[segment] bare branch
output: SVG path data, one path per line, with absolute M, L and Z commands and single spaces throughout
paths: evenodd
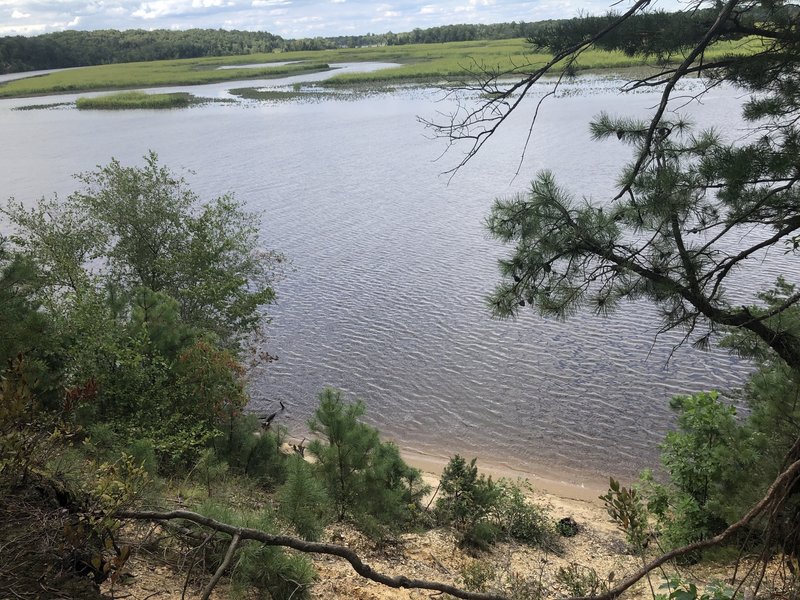
M 209 600 L 211 593 L 221 577 L 230 564 L 241 539 L 240 535 L 237 533 L 234 535 L 222 562 L 205 588 L 202 593 L 201 600 Z
M 220 522 L 191 511 L 177 510 L 168 512 L 142 511 L 122 511 L 116 514 L 117 518 L 153 521 L 168 521 L 176 519 L 183 519 L 214 530 L 236 536 L 241 540 L 254 540 L 269 546 L 281 546 L 307 553 L 327 554 L 345 559 L 359 575 L 388 587 L 422 589 L 448 594 L 466 600 L 507 600 L 502 596 L 485 593 L 469 592 L 448 584 L 423 580 L 413 579 L 403 576 L 392 576 L 377 572 L 362 561 L 356 552 L 344 546 L 327 543 L 311 542 L 290 536 L 269 534 L 257 529 L 243 528 Z

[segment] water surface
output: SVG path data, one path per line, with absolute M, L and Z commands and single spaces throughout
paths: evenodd
M 544 319 L 528 311 L 515 321 L 493 321 L 483 301 L 497 280 L 496 261 L 504 250 L 486 235 L 483 224 L 493 198 L 523 191 L 539 168 L 550 168 L 574 192 L 607 202 L 628 149 L 617 141 L 591 142 L 587 122 L 601 110 L 643 116 L 659 99 L 653 92 L 618 96 L 620 82 L 591 78 L 578 80 L 563 97 L 547 101 L 517 176 L 534 97 L 477 156 L 451 179 L 441 174 L 460 160 L 458 147 L 442 156 L 445 145 L 417 122 L 417 115 L 432 120 L 456 107 L 437 90 L 408 88 L 388 94 L 312 103 L 245 103 L 165 111 L 95 112 L 67 109 L 22 112 L 9 109 L 32 100 L 0 101 L 2 196 L 28 201 L 56 192 L 66 194 L 76 188 L 69 174 L 107 163 L 112 156 L 126 163 L 138 160 L 152 148 L 165 164 L 187 171 L 192 187 L 205 197 L 231 192 L 264 215 L 264 241 L 292 259 L 292 269 L 279 285 L 265 348 L 280 360 L 254 369 L 251 380 L 256 410 L 271 410 L 280 398 L 287 406 L 284 422 L 301 435 L 323 386 L 333 386 L 367 402 L 369 420 L 400 445 L 442 457 L 456 452 L 530 471 L 545 467 L 567 480 L 629 475 L 657 461 L 657 446 L 671 418 L 666 402 L 672 394 L 739 385 L 749 369 L 720 351 L 702 353 L 677 345 L 680 335 L 656 335 L 660 324 L 656 310 L 645 303 L 625 304 L 610 319 L 582 313 L 564 322 Z M 722 126 L 731 137 L 742 134 L 730 121 L 742 102 L 737 90 L 718 88 L 684 110 L 700 123 Z M 745 299 L 787 267 L 779 257 L 768 256 L 742 275 L 737 292 Z M 184 89 L 198 95 L 222 97 L 239 82 Z M 245 84 L 271 86 L 330 76 L 317 75 Z M 35 101 L 65 101 L 68 96 Z

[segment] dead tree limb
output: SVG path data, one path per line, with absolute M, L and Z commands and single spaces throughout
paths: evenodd
M 486 593 L 469 592 L 444 583 L 409 578 L 405 576 L 391 576 L 376 571 L 362 561 L 356 552 L 344 546 L 326 543 L 312 542 L 289 536 L 269 534 L 257 529 L 243 528 L 220 522 L 193 512 L 182 510 L 165 512 L 145 511 L 121 511 L 116 514 L 117 518 L 153 521 L 166 521 L 181 519 L 233 536 L 238 536 L 240 540 L 253 540 L 268 546 L 279 546 L 291 548 L 302 552 L 332 555 L 345 559 L 359 575 L 388 587 L 397 588 L 421 589 L 444 593 L 466 600 L 507 600 L 502 596 Z
M 214 588 L 223 574 L 230 564 L 241 539 L 238 533 L 234 535 L 222 562 L 203 591 L 201 598 L 201 600 L 208 600 Z

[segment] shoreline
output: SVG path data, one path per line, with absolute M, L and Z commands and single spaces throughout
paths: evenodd
M 585 502 L 598 507 L 603 507 L 599 497 L 607 492 L 608 488 L 606 480 L 600 477 L 575 481 L 573 476 L 566 478 L 561 477 L 556 469 L 549 469 L 541 465 L 531 465 L 531 468 L 523 470 L 513 468 L 507 465 L 487 461 L 478 456 L 477 465 L 479 472 L 495 479 L 501 478 L 514 479 L 521 478 L 529 481 L 534 488 L 534 492 L 565 500 Z M 449 462 L 449 457 L 438 456 L 407 448 L 392 440 L 399 447 L 401 456 L 409 465 L 420 470 L 436 488 L 444 466 Z M 470 461 L 472 456 L 465 456 Z

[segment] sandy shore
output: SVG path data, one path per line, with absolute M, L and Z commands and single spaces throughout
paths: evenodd
M 494 478 L 527 479 L 533 486 L 536 491 L 565 500 L 575 500 L 601 506 L 600 496 L 608 490 L 607 481 L 599 477 L 578 482 L 570 478 L 561 477 L 557 469 L 551 469 L 538 465 L 532 465 L 530 470 L 521 470 L 513 469 L 507 466 L 483 462 L 479 456 L 477 464 L 479 471 Z M 401 448 L 401 456 L 410 465 L 422 471 L 437 482 L 442 471 L 449 459 L 443 457 L 426 454 L 407 449 Z

